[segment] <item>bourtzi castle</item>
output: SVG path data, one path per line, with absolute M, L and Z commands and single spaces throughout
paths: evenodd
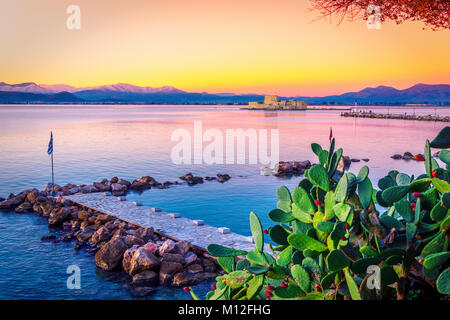
M 265 96 L 263 103 L 259 102 L 249 102 L 248 107 L 250 109 L 256 109 L 279 110 L 307 110 L 307 105 L 305 101 L 289 100 L 290 101 L 282 100 L 280 101 L 278 96 L 274 96 Z

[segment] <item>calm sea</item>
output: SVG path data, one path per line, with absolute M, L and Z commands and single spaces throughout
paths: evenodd
M 226 129 L 280 129 L 280 160 L 315 160 L 309 144 L 316 142 L 328 147 L 330 126 L 338 146 L 344 148 L 344 155 L 360 159 L 369 157 L 370 177 L 374 182 L 395 168 L 415 176 L 424 172 L 423 163 L 390 159 L 391 154 L 405 152 L 422 153 L 425 140 L 434 138 L 446 123 L 393 120 L 340 118 L 340 111 L 277 112 L 245 111 L 233 106 L 0 106 L 0 196 L 6 197 L 11 192 L 15 193 L 28 188 L 43 188 L 51 180 L 50 157 L 46 154 L 50 130 L 54 135 L 55 180 L 60 186 L 66 183 L 87 184 L 116 176 L 131 180 L 148 174 L 160 181 L 173 180 L 188 172 L 203 176 L 229 173 L 233 178 L 224 184 L 213 181 L 191 187 L 180 185 L 164 190 L 153 189 L 140 194 L 130 194 L 129 200 L 138 199 L 148 205 L 157 206 L 172 212 L 178 212 L 187 217 L 203 219 L 207 224 L 230 227 L 234 232 L 249 235 L 248 215 L 251 210 L 257 213 L 265 225 L 271 224 L 266 215 L 276 204 L 275 189 L 282 184 L 292 189 L 301 178 L 284 179 L 260 175 L 261 165 L 238 164 L 228 165 L 177 165 L 171 161 L 171 150 L 177 144 L 170 139 L 175 129 L 186 129 L 193 134 L 194 121 L 202 121 L 204 131 L 213 127 L 225 135 Z M 104 273 L 96 269 L 92 256 L 72 250 L 73 244 L 61 244 L 41 243 L 40 237 L 49 233 L 45 219 L 35 216 L 0 213 L 0 299 L 133 299 L 127 287 L 127 275 Z M 66 288 L 66 268 L 72 264 L 79 264 L 82 275 L 82 289 L 75 292 Z M 149 299 L 172 299 L 187 298 L 182 290 L 159 288 Z M 399 112 L 450 115 L 448 109 L 416 108 L 402 108 Z M 350 171 L 357 173 L 364 162 L 351 164 Z M 208 289 L 206 284 L 198 288 L 202 292 Z M 373 111 L 388 111 L 384 108 L 372 108 Z M 399 108 L 391 107 L 390 112 Z

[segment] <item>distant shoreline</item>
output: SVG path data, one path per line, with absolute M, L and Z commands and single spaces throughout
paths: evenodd
M 25 106 L 27 105 L 32 106 L 38 106 L 42 105 L 53 106 L 103 106 L 119 105 L 148 106 L 154 105 L 155 106 L 221 106 L 225 107 L 228 106 L 241 107 L 240 110 L 277 111 L 289 111 L 334 110 L 349 110 L 353 108 L 387 108 L 391 107 L 394 108 L 398 107 L 403 108 L 438 108 L 442 109 L 449 108 L 450 105 L 419 104 L 415 105 L 407 104 L 372 104 L 357 105 L 357 106 L 350 104 L 335 104 L 336 108 L 332 108 L 333 105 L 313 104 L 309 106 L 314 106 L 318 108 L 308 108 L 305 110 L 272 110 L 261 108 L 248 108 L 248 104 L 240 104 L 206 103 L 160 103 L 122 102 L 87 102 L 83 103 L 77 102 L 33 102 L 29 103 L 21 102 L 0 102 L 0 106 L 12 106 L 16 105 Z M 339 107 L 345 107 L 343 108 L 337 108 Z

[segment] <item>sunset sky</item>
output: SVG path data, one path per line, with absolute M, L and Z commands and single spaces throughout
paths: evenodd
M 87 0 L 0 0 L 0 81 L 9 83 L 34 82 L 41 84 L 63 83 L 76 86 L 91 86 L 121 82 L 154 87 L 168 85 L 187 91 L 254 93 L 269 93 L 283 95 L 326 95 L 359 90 L 368 86 L 388 85 L 403 89 L 417 83 L 450 83 L 450 31 L 438 31 L 422 30 L 423 23 L 408 23 L 400 25 L 384 23 L 381 30 L 369 30 L 364 21 L 345 22 L 338 26 L 328 20 L 312 21 L 318 18 L 318 13 L 309 11 L 311 6 L 308 0 L 129 0 L 125 1 Z M 81 7 L 81 30 L 68 30 L 66 26 L 66 9 L 71 3 Z

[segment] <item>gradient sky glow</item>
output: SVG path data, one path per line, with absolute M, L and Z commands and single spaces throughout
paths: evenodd
M 381 30 L 369 30 L 364 21 L 344 22 L 339 26 L 324 20 L 314 21 L 319 13 L 309 11 L 311 2 L 304 0 L 129 0 L 125 1 L 89 0 L 0 0 L 0 80 L 8 83 L 33 82 L 47 84 L 65 83 L 76 86 L 90 86 L 122 82 L 145 86 L 159 86 L 168 85 L 189 91 L 256 93 L 270 93 L 282 95 L 325 95 L 359 90 L 368 86 L 389 85 L 402 89 L 418 83 L 450 83 L 450 31 L 434 31 L 422 30 L 422 23 L 408 23 L 400 25 L 384 23 Z M 82 20 L 81 30 L 67 30 L 66 25 L 66 8 L 72 4 L 80 5 Z

